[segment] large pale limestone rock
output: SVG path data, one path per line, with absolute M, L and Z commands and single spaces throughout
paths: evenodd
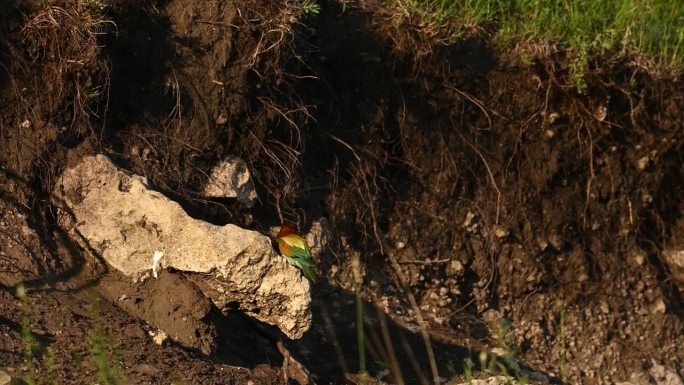
M 69 231 L 82 246 L 103 259 L 110 265 L 135 280 L 148 277 L 152 269 L 153 256 L 163 254 L 159 262 L 161 268 L 172 268 L 183 273 L 199 287 L 222 311 L 227 312 L 237 303 L 257 319 L 278 326 L 289 338 L 300 338 L 310 326 L 311 321 L 309 284 L 297 269 L 275 255 L 269 238 L 257 232 L 243 229 L 234 225 L 217 226 L 188 216 L 178 203 L 151 189 L 143 177 L 128 174 L 118 168 L 104 155 L 85 157 L 80 163 L 62 174 L 55 192 L 57 202 L 69 215 Z

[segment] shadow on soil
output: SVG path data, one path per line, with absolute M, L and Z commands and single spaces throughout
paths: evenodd
M 320 283 L 313 286 L 314 297 L 312 308 L 313 316 L 311 329 L 299 340 L 289 340 L 275 327 L 256 320 L 240 312 L 214 319 L 218 334 L 219 350 L 210 359 L 234 365 L 252 368 L 262 364 L 279 367 L 283 364 L 283 356 L 276 347 L 278 342 L 282 342 L 290 354 L 309 371 L 316 383 L 343 383 L 346 377 L 359 372 L 359 356 L 355 298 L 351 293 L 325 283 Z M 408 328 L 390 319 L 388 315 L 370 303 L 364 301 L 364 335 L 366 370 L 372 376 L 377 376 L 390 383 L 425 384 L 432 383 L 432 375 L 424 342 L 417 327 Z M 435 355 L 439 375 L 444 378 L 464 375 L 467 358 L 473 363 L 472 371 L 484 371 L 479 362 L 479 352 L 466 347 L 440 341 L 432 337 L 431 345 Z M 516 373 L 509 367 L 509 373 Z
M 282 365 L 283 357 L 276 347 L 278 341 L 282 341 L 292 356 L 309 370 L 318 383 L 339 383 L 348 374 L 359 372 L 359 355 L 357 339 L 355 298 L 350 293 L 322 282 L 314 287 L 315 298 L 312 308 L 313 312 L 312 327 L 300 340 L 288 340 L 274 327 L 260 322 L 241 313 L 215 320 L 218 332 L 219 349 L 214 359 L 234 365 L 254 368 L 258 364 Z M 387 369 L 385 380 L 392 382 L 391 357 L 395 357 L 405 383 L 430 383 L 430 367 L 422 338 L 418 332 L 402 326 L 393 321 L 383 312 L 368 303 L 364 303 L 364 318 L 366 366 L 369 373 L 374 376 Z M 442 376 L 447 377 L 462 373 L 464 359 L 468 357 L 477 363 L 477 353 L 463 347 L 432 340 L 432 346 L 438 359 L 437 365 Z
M 23 255 L 28 256 L 28 265 L 21 261 L 25 268 L 17 267 L 16 271 L 1 272 L 13 274 L 20 278 L 10 280 L 22 281 L 25 286 L 34 290 L 48 290 L 57 283 L 69 281 L 81 275 L 87 264 L 80 247 L 66 231 L 57 224 L 59 220 L 56 207 L 52 205 L 60 202 L 61 198 L 46 192 L 39 186 L 8 170 L 0 169 L 0 181 L 12 181 L 0 187 L 0 202 L 6 210 L 11 208 L 24 217 L 29 228 L 33 230 L 39 239 L 40 244 L 34 244 L 16 234 L 4 234 L 24 251 Z M 76 291 L 96 285 L 98 281 L 97 277 L 107 273 L 109 269 L 105 261 L 95 254 L 90 252 L 97 257 L 95 277 L 72 289 Z M 18 200 L 17 195 L 27 194 L 41 198 L 31 206 L 22 203 Z M 73 215 L 65 209 L 65 205 L 59 205 L 63 215 Z M 12 288 L 1 285 L 6 291 Z
M 107 129 L 101 134 L 108 143 L 122 143 L 118 135 L 132 135 L 132 132 L 120 132 L 131 127 L 155 127 L 161 119 L 172 111 L 176 103 L 175 93 L 179 91 L 169 81 L 169 76 L 174 70 L 174 66 L 180 66 L 179 59 L 174 53 L 168 17 L 132 1 L 131 4 L 119 3 L 113 22 L 117 25 L 118 33 L 105 35 L 103 43 L 103 52 L 111 62 L 110 78 L 111 84 L 107 120 Z M 123 150 L 115 146 L 114 151 Z

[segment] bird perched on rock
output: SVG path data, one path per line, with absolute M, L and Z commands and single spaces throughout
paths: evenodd
M 275 240 L 277 244 L 279 253 L 291 264 L 301 269 L 305 277 L 315 283 L 315 275 L 311 261 L 312 256 L 310 252 L 309 247 L 305 239 L 301 236 L 297 234 L 297 227 L 293 223 L 285 222 L 281 226 Z

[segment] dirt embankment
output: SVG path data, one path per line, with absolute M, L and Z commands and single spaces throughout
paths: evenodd
M 344 372 L 357 372 L 353 256 L 363 261 L 363 295 L 368 301 L 367 333 L 371 374 L 390 368 L 389 381 L 399 382 L 398 365 L 406 382 L 422 382 L 431 375 L 412 306 L 390 262 L 396 260 L 430 328 L 438 371 L 444 377 L 463 375 L 463 359 L 502 344 L 515 351 L 518 362 L 558 382 L 565 375 L 572 384 L 624 381 L 658 364 L 676 371 L 684 369 L 684 318 L 681 273 L 671 261 L 682 246 L 684 175 L 684 96 L 682 80 L 655 79 L 627 60 L 620 63 L 594 62 L 587 72 L 588 93 L 581 95 L 569 86 L 567 60 L 561 52 L 535 58 L 531 66 L 474 38 L 448 46 L 434 45 L 417 32 L 387 23 L 386 11 L 377 5 L 323 2 L 319 14 L 306 13 L 299 6 L 269 2 L 175 1 L 140 2 L 4 2 L 0 7 L 0 255 L 2 366 L 23 370 L 21 326 L 26 318 L 37 337 L 36 367 L 49 372 L 43 353 L 52 349 L 62 382 L 81 382 L 94 376 L 92 330 L 108 337 L 120 370 L 131 382 L 180 380 L 186 383 L 280 382 L 282 356 L 276 346 L 278 333 L 238 312 L 225 318 L 214 313 L 219 352 L 211 358 L 175 345 L 159 347 L 146 336 L 147 326 L 104 299 L 97 313 L 91 300 L 107 290 L 78 247 L 59 230 L 49 197 L 56 175 L 86 155 L 102 152 L 179 202 L 192 216 L 217 224 L 233 223 L 266 233 L 284 218 L 308 227 L 315 218 L 327 217 L 337 236 L 330 250 L 316 262 L 320 280 L 314 287 L 314 327 L 302 340 L 285 342 L 288 350 L 322 382 L 341 381 Z M 252 209 L 231 200 L 207 200 L 200 192 L 213 165 L 230 155 L 242 157 L 252 173 L 260 200 Z M 19 280 L 27 283 L 29 314 L 23 317 L 12 288 Z M 395 367 L 389 350 L 399 354 Z

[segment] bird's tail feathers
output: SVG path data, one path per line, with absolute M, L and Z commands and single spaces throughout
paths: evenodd
M 282 256 L 288 263 L 301 269 L 305 277 L 312 282 L 315 282 L 315 273 L 312 264 L 307 260 L 303 258 Z

